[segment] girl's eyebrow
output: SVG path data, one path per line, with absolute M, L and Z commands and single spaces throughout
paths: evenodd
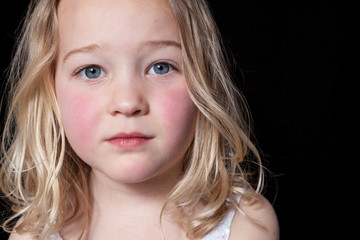
M 147 41 L 140 45 L 143 47 L 146 46 L 152 46 L 154 45 L 160 47 L 164 47 L 173 46 L 181 49 L 181 44 L 179 42 L 171 40 L 150 40 L 152 41 Z
M 174 46 L 175 47 L 181 49 L 181 45 L 179 42 L 171 40 L 149 40 L 151 41 L 146 41 L 141 44 L 140 43 L 140 48 L 151 46 L 164 47 Z M 86 46 L 69 51 L 64 57 L 63 60 L 64 63 L 70 56 L 81 53 L 90 52 L 97 50 L 102 49 L 99 45 L 95 44 L 91 44 L 91 45 Z
M 102 48 L 98 45 L 96 44 L 93 44 L 86 46 L 76 49 L 72 50 L 65 55 L 63 59 L 63 62 L 65 62 L 70 56 L 81 53 L 94 51 L 95 50 L 101 49 Z

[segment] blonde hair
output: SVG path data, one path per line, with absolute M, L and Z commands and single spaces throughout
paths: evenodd
M 4 223 L 4 229 L 11 231 L 11 221 L 20 216 L 24 219 L 15 229 L 19 232 L 32 232 L 40 239 L 44 239 L 59 230 L 77 215 L 81 202 L 85 220 L 83 234 L 87 224 L 89 206 L 88 201 L 88 176 L 90 169 L 72 150 L 66 139 L 54 90 L 54 77 L 58 43 L 57 22 L 57 8 L 59 0 L 39 0 L 31 2 L 16 53 L 13 60 L 9 80 L 12 84 L 10 106 L 2 143 L 2 167 L 0 171 L 0 187 L 13 204 L 14 215 Z M 198 109 L 194 140 L 185 157 L 183 178 L 176 185 L 169 197 L 167 203 L 171 202 L 178 217 L 179 224 L 187 231 L 189 237 L 198 238 L 203 236 L 214 228 L 230 208 L 235 207 L 241 211 L 234 196 L 239 194 L 242 199 L 250 201 L 256 200 L 263 184 L 263 172 L 259 153 L 250 139 L 250 116 L 244 100 L 229 76 L 226 59 L 222 50 L 221 39 L 205 0 L 167 0 L 179 25 L 185 74 L 190 97 Z M 169 208 L 170 204 L 165 204 L 161 216 Z M 193 211 L 201 204 L 201 211 Z

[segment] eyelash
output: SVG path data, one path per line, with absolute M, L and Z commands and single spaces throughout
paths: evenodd
M 80 75 L 80 73 L 83 71 L 88 68 L 92 67 L 96 68 L 94 67 L 101 69 L 106 75 L 106 71 L 100 66 L 95 64 L 92 64 L 88 65 L 82 66 L 75 70 L 73 74 L 71 75 L 76 76 L 82 77 Z
M 156 66 L 156 65 L 165 64 L 169 66 L 169 72 L 164 74 L 150 74 L 153 75 L 163 76 L 169 74 L 174 71 L 178 71 L 178 69 L 172 64 L 168 61 L 161 60 L 153 63 L 146 69 L 146 74 L 149 74 L 149 72 L 152 68 Z M 73 76 L 77 76 L 83 78 L 85 77 L 80 76 L 81 72 L 91 67 L 98 68 L 106 74 L 106 72 L 101 66 L 94 64 L 89 64 L 91 65 L 86 65 L 79 68 L 74 71 Z M 91 80 L 91 78 L 86 78 L 86 80 Z M 99 78 L 94 78 L 94 80 L 98 79 Z
M 146 73 L 147 74 L 149 74 L 149 72 L 152 68 L 156 66 L 156 65 L 165 64 L 168 66 L 169 66 L 169 72 L 164 74 L 152 74 L 150 75 L 155 75 L 164 76 L 168 74 L 169 74 L 174 71 L 178 71 L 178 69 L 173 65 L 175 64 L 169 63 L 171 62 L 164 60 L 160 60 L 162 61 L 158 61 L 153 63 L 147 68 Z

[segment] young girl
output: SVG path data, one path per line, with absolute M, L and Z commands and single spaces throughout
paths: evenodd
M 62 239 L 67 240 L 90 239 L 209 239 L 278 239 L 277 221 L 272 207 L 260 194 L 263 179 L 262 166 L 258 152 L 250 140 L 246 108 L 229 76 L 216 28 L 206 3 L 201 0 L 38 0 L 31 4 L 13 63 L 10 76 L 12 94 L 8 120 L 4 132 L 1 177 L 1 189 L 12 203 L 14 215 L 4 223 L 4 228 L 12 233 L 9 239 Z

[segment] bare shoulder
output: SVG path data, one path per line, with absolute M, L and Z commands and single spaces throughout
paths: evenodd
M 249 204 L 245 202 L 241 202 L 241 208 L 247 216 L 245 216 L 239 212 L 236 212 L 232 225 L 231 230 L 230 240 L 235 240 L 239 239 L 252 240 L 279 240 L 279 227 L 277 217 L 275 212 L 272 206 L 266 198 L 262 197 L 258 201 L 252 204 Z
M 33 240 L 36 238 L 31 234 L 27 233 L 21 234 L 17 233 L 14 229 L 13 231 L 10 235 L 9 240 Z M 22 219 L 22 218 L 20 218 L 15 227 L 19 225 L 20 223 L 21 225 Z
M 9 238 L 9 240 L 31 240 L 36 239 L 30 234 L 26 234 L 28 233 L 22 234 L 18 234 L 14 232 L 12 233 L 11 234 Z

